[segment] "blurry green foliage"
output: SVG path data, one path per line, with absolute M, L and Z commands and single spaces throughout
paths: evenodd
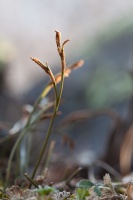
M 129 77 L 129 73 L 123 70 L 116 69 L 105 67 L 99 67 L 101 68 L 97 69 L 91 78 L 88 84 L 87 91 L 87 97 L 90 105 L 93 107 L 108 106 L 112 104 L 121 102 L 124 100 L 125 100 L 131 96 L 132 92 L 132 81 L 130 75 Z

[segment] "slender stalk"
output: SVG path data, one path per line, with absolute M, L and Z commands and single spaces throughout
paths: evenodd
M 54 121 L 56 116 L 57 111 L 56 107 L 57 109 L 57 98 L 58 100 L 56 86 L 54 83 L 55 97 L 55 104 L 53 113 L 50 123 L 46 136 L 44 142 L 43 146 L 38 159 L 37 161 L 31 177 L 31 179 L 33 179 L 40 163 L 46 149 L 49 139 L 49 138 L 51 134 L 52 129 Z M 31 188 L 31 183 L 30 186 Z
M 64 82 L 64 73 L 62 69 L 61 78 L 61 83 L 60 88 L 59 95 L 57 99 L 56 111 L 58 111 L 59 106 L 62 94 L 63 90 Z
M 43 167 L 44 169 L 48 168 L 51 158 L 55 144 L 55 142 L 56 141 L 52 140 L 49 147 L 48 153 L 46 157 L 46 158 L 43 163 Z M 42 173 L 42 170 L 41 171 Z

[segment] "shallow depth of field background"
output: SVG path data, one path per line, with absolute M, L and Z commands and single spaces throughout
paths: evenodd
M 43 81 L 46 82 L 48 80 L 46 75 L 30 60 L 30 56 L 39 58 L 44 64 L 47 60 L 50 66 L 55 73 L 59 70 L 60 62 L 56 49 L 55 40 L 55 29 L 61 31 L 63 40 L 70 38 L 70 42 L 66 46 L 67 65 L 80 59 L 84 59 L 85 63 L 83 68 L 73 72 L 69 78 L 65 80 L 65 84 L 63 96 L 64 100 L 61 110 L 64 115 L 79 109 L 110 108 L 115 108 L 121 116 L 125 116 L 127 111 L 129 101 L 132 95 L 132 81 L 128 70 L 132 70 L 133 40 L 133 4 L 132 0 L 123 1 L 119 0 L 114 0 L 110 1 L 104 0 L 86 0 L 82 1 L 76 0 L 61 1 L 61 0 L 54 1 L 50 0 L 46 1 L 25 0 L 21 1 L 14 0 L 10 1 L 4 0 L 0 0 L 0 60 L 1 64 L 0 71 L 5 71 L 4 78 L 4 86 L 1 82 L 0 105 L 0 121 L 7 121 L 13 123 L 18 120 L 21 112 L 15 105 L 21 106 L 24 103 L 33 103 L 43 87 Z M 82 123 L 73 130 L 71 135 L 76 141 L 76 152 L 81 153 L 88 152 L 94 152 L 97 156 L 101 156 L 104 152 L 106 148 L 106 144 L 111 126 L 111 122 L 105 118 L 101 118 L 87 123 Z M 16 109 L 17 115 L 12 109 Z

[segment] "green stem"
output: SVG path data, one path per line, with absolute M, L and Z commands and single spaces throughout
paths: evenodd
M 40 153 L 40 155 L 37 161 L 31 177 L 31 179 L 33 179 L 40 163 L 43 156 L 48 143 L 49 138 L 51 134 L 52 129 L 55 118 L 56 117 L 57 109 L 56 109 L 58 105 L 57 102 L 58 97 L 57 96 L 57 89 L 55 84 L 54 83 L 55 97 L 55 104 L 53 113 L 50 123 L 46 136 L 44 142 L 42 149 Z M 31 188 L 31 185 L 30 186 Z
M 56 111 L 58 111 L 59 106 L 62 94 L 63 90 L 64 82 L 64 73 L 62 71 L 61 78 L 61 84 L 58 98 L 57 99 Z
M 61 65 L 62 63 L 61 72 L 61 83 L 60 87 L 59 96 L 57 102 L 57 111 L 60 103 L 60 102 L 63 90 L 64 82 L 64 73 L 66 66 L 67 65 L 63 63 L 67 63 L 65 61 L 65 56 L 64 49 L 62 49 L 62 54 L 64 55 L 61 57 L 60 55 L 61 59 Z M 62 57 L 63 57 L 63 61 L 62 62 Z

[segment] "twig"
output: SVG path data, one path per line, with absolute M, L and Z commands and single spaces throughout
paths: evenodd
M 35 182 L 35 181 L 31 179 L 27 173 L 24 174 L 25 176 L 30 182 L 32 184 L 37 188 L 38 188 L 38 186 Z

